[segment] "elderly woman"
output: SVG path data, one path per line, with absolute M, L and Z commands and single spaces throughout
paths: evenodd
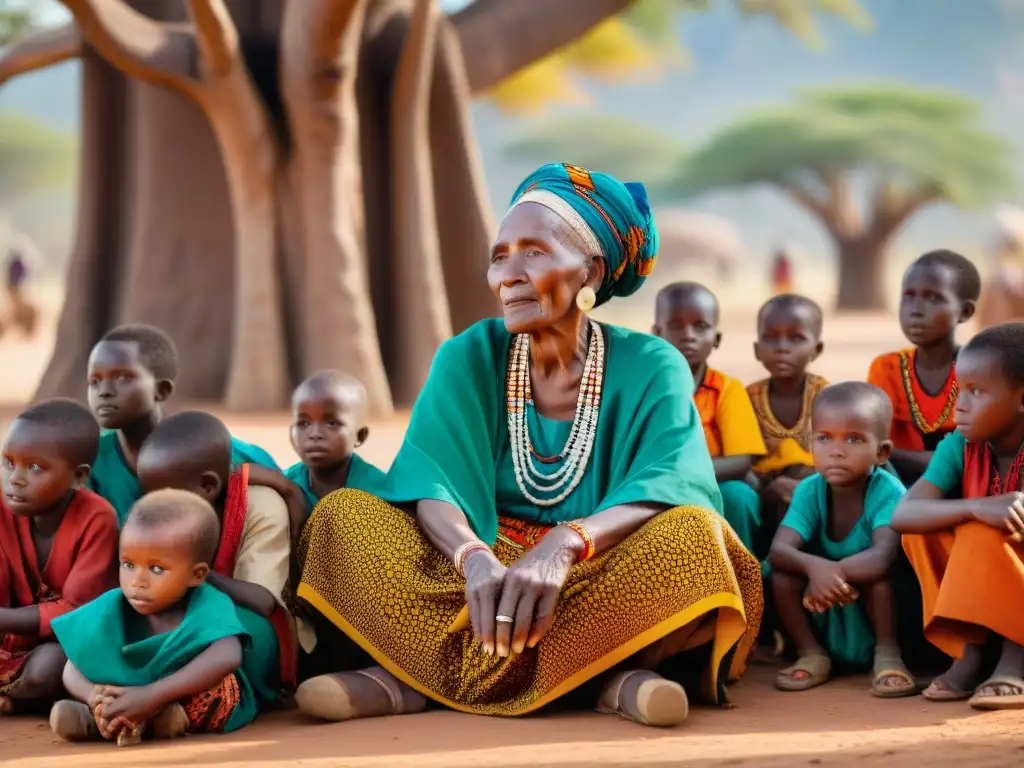
M 457 710 L 488 715 L 520 715 L 533 711 L 594 680 L 598 709 L 651 725 L 677 725 L 689 712 L 685 689 L 654 671 L 671 656 L 676 677 L 694 681 L 709 700 L 724 702 L 726 681 L 742 673 L 763 611 L 759 566 L 716 511 L 721 501 L 695 406 L 692 377 L 681 354 L 659 338 L 597 323 L 586 312 L 610 299 L 635 293 L 654 266 L 658 237 L 643 187 L 572 166 L 552 163 L 525 179 L 500 227 L 488 270 L 489 285 L 503 307 L 504 320 L 484 320 L 441 346 L 412 414 L 405 440 L 379 498 L 351 489 L 335 492 L 318 503 L 304 531 L 299 597 L 372 656 L 378 667 L 311 678 L 296 691 L 301 710 L 327 720 L 417 712 L 430 699 Z

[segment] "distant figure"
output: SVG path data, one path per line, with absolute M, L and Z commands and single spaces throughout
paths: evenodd
M 771 292 L 772 296 L 778 296 L 784 294 L 792 293 L 792 264 L 789 256 L 785 248 L 780 248 L 776 252 L 772 260 L 770 279 L 771 281 Z
M 0 334 L 8 327 L 13 326 L 18 327 L 26 337 L 33 338 L 37 324 L 38 311 L 34 304 L 27 299 L 24 289 L 34 261 L 27 243 L 18 241 L 24 238 L 18 238 L 11 244 L 5 260 L 6 290 L 8 306 L 3 319 L 0 323 Z
M 1000 238 L 997 244 L 994 262 L 984 283 L 979 309 L 979 322 L 984 328 L 1024 318 L 1024 209 L 1005 206 L 999 212 Z

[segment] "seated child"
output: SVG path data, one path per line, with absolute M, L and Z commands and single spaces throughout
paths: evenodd
M 53 635 L 52 622 L 59 616 L 93 599 L 117 584 L 117 525 L 113 510 L 103 499 L 83 487 L 98 448 L 99 428 L 88 409 L 71 400 L 55 399 L 39 403 L 14 418 L 2 447 L 2 497 L 0 513 L 0 713 L 45 711 L 62 693 L 61 679 L 65 658 Z
M 384 473 L 354 452 L 368 438 L 369 430 L 366 422 L 367 394 L 364 386 L 355 378 L 337 371 L 320 371 L 307 379 L 293 392 L 292 404 L 291 445 L 302 460 L 286 469 L 285 476 L 303 490 L 307 504 L 307 515 L 323 496 L 341 488 L 354 488 L 371 492 L 385 477 Z
M 884 392 L 865 382 L 845 382 L 825 388 L 814 401 L 812 418 L 814 466 L 818 473 L 800 482 L 771 547 L 772 589 L 779 618 L 797 648 L 797 663 L 779 673 L 775 685 L 783 691 L 804 691 L 828 681 L 833 661 L 852 667 L 867 667 L 873 661 L 872 693 L 882 699 L 916 694 L 915 684 L 903 662 L 896 631 L 896 609 L 891 570 L 899 549 L 899 536 L 890 526 L 891 514 L 906 490 L 894 475 L 882 469 L 891 451 L 889 436 L 892 408 Z
M 923 474 L 936 447 L 944 436 L 954 430 L 957 393 L 954 366 L 959 348 L 956 342 L 956 327 L 972 318 L 980 294 L 981 280 L 978 271 L 970 261 L 961 255 L 947 250 L 928 252 L 916 260 L 904 274 L 899 312 L 901 329 L 913 347 L 879 356 L 872 363 L 866 380 L 886 391 L 893 404 L 894 414 L 891 438 L 894 446 L 892 465 L 906 484 L 912 484 Z
M 1024 455 L 1024 322 L 987 328 L 971 339 L 959 354 L 955 370 L 959 392 L 956 409 L 957 429 L 938 445 L 923 477 L 912 487 L 893 515 L 892 526 L 903 535 L 903 545 L 917 576 L 923 597 L 925 638 L 957 661 L 922 693 L 932 701 L 968 700 L 977 709 L 1024 709 L 1024 546 L 1024 512 L 1021 469 Z M 998 642 L 1001 654 L 991 678 L 981 683 L 983 650 L 990 641 Z M 945 498 L 958 487 L 962 490 L 962 500 Z
M 771 375 L 747 387 L 768 453 L 753 466 L 761 485 L 762 521 L 769 541 L 786 510 L 798 482 L 813 473 L 813 459 L 810 452 L 811 410 L 815 397 L 828 383 L 821 377 L 807 372 L 807 367 L 822 354 L 822 310 L 812 299 L 791 294 L 773 297 L 761 307 L 757 319 L 757 339 L 754 346 L 755 357 Z
M 169 488 L 191 491 L 211 503 L 221 523 L 221 538 L 206 581 L 234 600 L 240 621 L 252 640 L 244 651 L 242 667 L 255 691 L 261 711 L 278 703 L 280 691 L 294 686 L 297 660 L 292 619 L 283 605 L 289 575 L 291 547 L 288 512 L 281 497 L 270 488 L 251 486 L 248 481 L 249 464 L 232 467 L 232 438 L 222 421 L 207 413 L 187 411 L 163 420 L 142 446 L 138 459 L 138 478 L 146 493 Z
M 89 481 L 89 487 L 112 504 L 122 525 L 133 505 L 143 494 L 136 472 L 137 457 L 142 445 L 163 418 L 163 405 L 171 398 L 178 369 L 178 355 L 173 341 L 161 330 L 145 324 L 132 324 L 117 327 L 107 333 L 93 349 L 89 359 L 88 382 L 88 399 L 94 415 L 106 432 L 100 437 L 100 447 Z M 271 487 L 285 498 L 293 517 L 300 518 L 305 507 L 305 499 L 300 490 L 282 476 L 276 464 L 267 452 L 257 446 L 232 438 L 232 461 L 236 464 L 250 463 L 250 483 Z
M 694 400 L 700 415 L 708 448 L 723 497 L 724 516 L 747 548 L 753 552 L 755 532 L 760 524 L 758 492 L 745 481 L 755 460 L 767 453 L 761 431 L 747 392 L 741 382 L 707 366 L 708 357 L 721 343 L 721 334 L 718 330 L 719 306 L 715 295 L 704 286 L 693 282 L 678 282 L 662 288 L 656 299 L 656 320 L 652 333 L 672 343 L 687 360 L 694 377 L 695 391 Z
M 166 490 L 147 495 L 134 506 L 120 534 L 120 587 L 54 622 L 54 630 L 68 658 L 62 679 L 73 700 L 58 701 L 50 712 L 50 726 L 64 740 L 112 739 L 137 741 L 144 733 L 155 738 L 171 738 L 189 733 L 233 731 L 250 722 L 258 711 L 254 694 L 242 664 L 243 642 L 249 640 L 229 597 L 205 583 L 220 536 L 217 517 L 208 503 L 189 492 Z

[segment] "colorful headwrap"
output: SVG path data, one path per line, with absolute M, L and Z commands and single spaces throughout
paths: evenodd
M 658 233 L 644 187 L 641 183 L 623 183 L 608 175 L 561 163 L 552 163 L 539 168 L 524 180 L 513 196 L 511 207 L 528 202 L 543 205 L 557 214 L 569 224 L 592 254 L 603 256 L 607 266 L 605 278 L 597 293 L 597 305 L 602 304 L 614 296 L 628 296 L 638 290 L 655 265 L 658 247 Z

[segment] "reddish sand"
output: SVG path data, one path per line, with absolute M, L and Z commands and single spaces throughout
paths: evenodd
M 773 669 L 755 666 L 734 689 L 736 708 L 729 711 L 697 708 L 683 727 L 665 731 L 642 728 L 620 719 L 589 713 L 532 717 L 516 720 L 487 719 L 446 712 L 337 725 L 311 724 L 292 711 L 273 715 L 233 736 L 195 737 L 176 742 L 119 750 L 109 744 L 74 746 L 58 742 L 43 719 L 18 718 L 0 721 L 0 763 L 7 768 L 33 768 L 71 763 L 77 767 L 129 765 L 214 765 L 241 768 L 255 765 L 444 767 L 617 765 L 752 766 L 904 766 L 911 760 L 923 765 L 1016 766 L 1024 764 L 1024 718 L 1018 713 L 977 714 L 962 703 L 939 705 L 917 698 L 883 702 L 870 697 L 866 678 L 842 680 L 806 694 L 781 694 L 772 689 Z M 833 380 L 862 377 L 873 354 L 902 345 L 894 320 L 878 316 L 826 321 L 826 352 L 815 368 Z M 33 382 L 45 361 L 50 337 L 46 332 L 32 344 L 9 337 L 0 344 L 0 363 L 5 373 L 0 385 L 0 402 L 6 403 L 0 425 L 32 391 Z M 287 414 L 224 415 L 236 435 L 263 445 L 283 463 L 295 460 L 287 441 Z M 748 318 L 726 322 L 724 347 L 716 353 L 713 364 L 749 382 L 762 374 L 750 354 L 752 320 Z M 372 437 L 362 454 L 385 467 L 398 447 L 406 423 L 400 418 L 374 424 Z M 619 321 L 639 328 L 650 320 L 639 317 Z

